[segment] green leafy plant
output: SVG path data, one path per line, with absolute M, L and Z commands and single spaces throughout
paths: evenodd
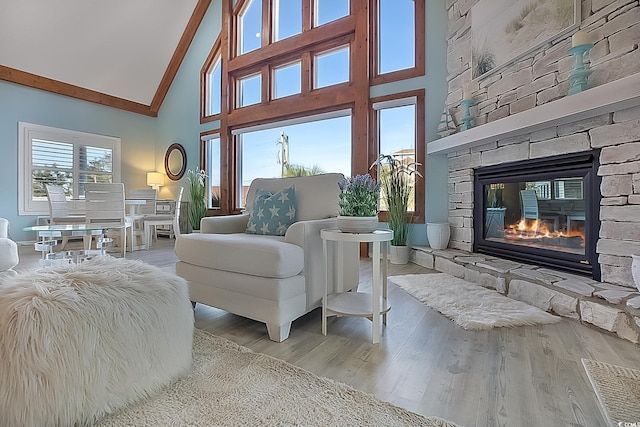
M 500 208 L 504 207 L 503 198 L 503 187 L 499 184 L 495 184 L 490 186 L 487 193 L 487 207 L 492 208 Z
M 477 50 L 474 48 L 472 52 L 472 62 L 473 66 L 472 71 L 472 77 L 475 78 L 480 76 L 496 67 L 496 63 L 494 54 L 487 49 Z
M 378 166 L 381 185 L 381 190 L 382 196 L 388 211 L 388 219 L 389 227 L 394 233 L 393 239 L 390 245 L 397 246 L 406 246 L 408 241 L 410 216 L 409 209 L 410 203 L 413 201 L 415 180 L 422 176 L 418 170 L 420 163 L 414 162 L 405 162 L 400 158 L 393 155 L 380 155 L 378 161 L 371 166 Z
M 206 216 L 207 209 L 206 198 L 206 184 L 207 178 L 206 171 L 195 169 L 187 171 L 187 178 L 189 182 L 190 199 L 188 214 L 190 226 L 194 230 L 200 230 L 200 222 L 203 217 Z
M 325 173 L 318 165 L 314 165 L 310 167 L 303 166 L 303 165 L 292 164 L 286 166 L 285 173 L 284 171 L 283 177 L 309 176 Z
M 370 174 L 364 175 L 357 175 L 353 177 L 345 178 L 337 183 L 341 191 L 338 203 L 340 215 L 345 216 L 367 217 L 377 215 L 377 209 L 380 191 L 380 185 L 372 178 Z

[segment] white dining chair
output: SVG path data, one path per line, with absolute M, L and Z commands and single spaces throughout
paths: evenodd
M 168 226 L 172 228 L 173 235 L 176 236 L 180 234 L 179 225 L 176 225 L 177 223 L 176 219 L 179 215 L 183 191 L 183 187 L 180 187 L 179 193 L 175 205 L 173 212 L 170 214 L 160 214 L 145 216 L 144 223 L 146 241 L 145 244 L 145 248 L 149 250 L 156 235 L 157 226 Z
M 131 241 L 133 241 L 132 230 L 132 221 L 128 220 L 125 215 L 125 201 L 124 184 L 120 183 L 86 183 L 85 188 L 86 218 L 86 222 L 90 224 L 107 224 L 117 226 L 119 233 L 119 243 L 121 244 L 123 258 L 126 254 L 127 242 L 127 235 L 129 233 Z
M 49 225 L 82 223 L 86 222 L 86 217 L 83 215 L 74 215 L 69 213 L 68 201 L 63 187 L 61 186 L 50 184 L 46 184 L 45 187 L 47 194 L 49 209 Z M 84 237 L 81 235 L 76 236 L 62 236 L 61 249 L 64 249 L 70 238 L 77 237 Z

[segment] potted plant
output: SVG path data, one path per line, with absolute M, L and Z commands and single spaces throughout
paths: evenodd
M 485 225 L 485 234 L 486 238 L 493 237 L 500 238 L 504 237 L 504 227 L 505 213 L 506 209 L 503 202 L 503 184 L 490 184 L 487 194 Z
M 369 233 L 376 229 L 378 225 L 377 209 L 380 191 L 380 185 L 368 174 L 345 178 L 338 183 L 340 190 L 338 205 L 339 206 L 338 227 L 342 232 L 359 233 Z
M 380 155 L 379 160 L 372 166 L 378 166 L 383 200 L 387 208 L 389 228 L 395 233 L 391 242 L 390 261 L 395 264 L 407 264 L 409 255 L 409 248 L 407 244 L 409 233 L 409 225 L 410 219 L 409 206 L 413 196 L 415 177 L 422 177 L 417 168 L 421 165 L 416 162 L 406 162 L 393 155 Z
M 187 171 L 187 178 L 189 182 L 190 201 L 189 205 L 188 214 L 189 223 L 192 230 L 200 230 L 200 222 L 203 217 L 206 216 L 207 209 L 206 196 L 206 184 L 207 176 L 205 171 L 196 169 Z

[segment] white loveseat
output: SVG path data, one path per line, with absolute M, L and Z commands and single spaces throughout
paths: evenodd
M 247 196 L 246 214 L 203 218 L 201 222 L 201 233 L 177 235 L 175 251 L 179 261 L 176 265 L 176 273 L 188 281 L 191 300 L 228 311 L 249 318 L 266 323 L 270 339 L 279 342 L 288 338 L 292 321 L 321 305 L 325 284 L 325 271 L 323 259 L 323 247 L 319 230 L 326 228 L 335 228 L 338 209 L 339 189 L 337 183 L 343 178 L 343 174 L 324 174 L 304 177 L 257 179 L 251 183 Z M 296 221 L 287 230 L 284 236 L 246 234 L 245 230 L 258 188 L 276 192 L 294 185 L 297 200 Z M 358 283 L 359 248 L 356 243 L 345 248 L 343 256 L 345 269 L 344 281 L 346 289 L 355 289 Z M 333 271 L 334 259 L 329 259 L 329 272 Z

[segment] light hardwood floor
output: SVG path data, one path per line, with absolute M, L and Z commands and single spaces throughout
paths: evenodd
M 392 307 L 379 344 L 371 344 L 371 321 L 361 318 L 333 318 L 329 320 L 327 337 L 322 335 L 320 309 L 315 310 L 294 322 L 289 339 L 281 343 L 269 341 L 265 325 L 200 304 L 195 309 L 195 326 L 252 349 L 286 361 L 319 375 L 339 381 L 420 414 L 441 417 L 464 426 L 604 426 L 605 422 L 600 413 L 596 397 L 579 359 L 587 358 L 632 368 L 640 368 L 640 347 L 565 318 L 558 324 L 512 328 L 500 328 L 479 332 L 465 331 L 437 312 L 425 306 L 394 285 L 389 286 L 389 297 Z M 127 257 L 163 267 L 172 267 L 176 260 L 173 250 L 173 240 L 160 238 L 151 250 L 127 253 Z M 38 256 L 31 246 L 21 246 L 19 270 L 38 266 Z M 434 272 L 413 264 L 390 267 L 390 275 Z M 362 288 L 370 287 L 371 261 L 363 258 L 360 269 Z

